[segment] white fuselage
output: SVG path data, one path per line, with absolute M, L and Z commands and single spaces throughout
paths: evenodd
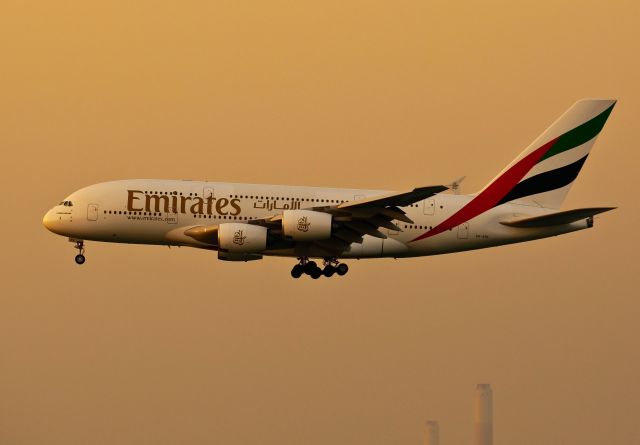
M 383 190 L 370 190 L 206 182 L 173 180 L 120 180 L 93 185 L 74 192 L 64 200 L 69 204 L 55 206 L 45 216 L 43 222 L 49 230 L 72 239 L 136 244 L 177 245 L 211 249 L 211 245 L 199 242 L 183 233 L 188 229 L 197 226 L 211 226 L 226 223 L 243 223 L 279 214 L 284 210 L 293 210 L 332 205 L 387 193 Z M 559 226 L 523 229 L 505 226 L 499 222 L 509 219 L 543 215 L 549 213 L 549 209 L 510 203 L 497 206 L 457 226 L 429 238 L 413 241 L 419 236 L 448 218 L 473 199 L 473 195 L 439 194 L 402 209 L 414 224 L 394 221 L 403 231 L 381 229 L 387 238 L 383 239 L 365 235 L 363 243 L 355 243 L 339 257 L 347 258 L 404 257 L 431 255 L 482 248 L 548 237 L 583 229 L 589 226 L 586 220 Z M 297 257 L 302 254 L 294 247 L 265 250 L 262 254 Z M 310 257 L 324 256 L 307 250 L 303 254 Z

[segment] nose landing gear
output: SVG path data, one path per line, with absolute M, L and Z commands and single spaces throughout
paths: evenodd
M 81 265 L 85 263 L 86 259 L 84 255 L 85 250 L 84 249 L 84 241 L 80 240 L 75 240 L 75 244 L 74 248 L 78 250 L 79 253 L 75 256 L 75 262 L 79 265 Z
M 291 276 L 296 279 L 301 277 L 304 273 L 315 279 L 317 279 L 324 275 L 326 277 L 330 277 L 336 274 L 343 277 L 348 271 L 348 266 L 343 263 L 339 263 L 336 258 L 328 258 L 323 260 L 323 268 L 320 268 L 315 261 L 310 260 L 306 257 L 299 257 L 299 263 L 294 266 L 291 271 Z

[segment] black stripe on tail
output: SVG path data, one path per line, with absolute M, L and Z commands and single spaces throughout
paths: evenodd
M 500 205 L 510 201 L 541 193 L 547 192 L 553 190 L 566 186 L 575 180 L 588 156 L 588 154 L 574 163 L 546 172 L 537 175 L 520 182 L 496 205 Z

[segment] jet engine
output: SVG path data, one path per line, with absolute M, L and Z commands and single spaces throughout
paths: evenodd
M 262 226 L 239 223 L 224 223 L 219 225 L 218 230 L 218 245 L 220 250 L 232 253 L 258 253 L 266 250 L 267 234 L 267 228 Z
M 283 212 L 282 223 L 283 232 L 285 236 L 297 241 L 312 241 L 328 239 L 331 237 L 332 219 L 332 215 L 327 213 L 308 210 L 286 210 Z

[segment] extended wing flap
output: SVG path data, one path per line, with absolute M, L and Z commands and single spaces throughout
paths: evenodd
M 501 224 L 512 227 L 525 228 L 530 228 L 545 227 L 568 224 L 588 218 L 593 217 L 594 215 L 615 209 L 615 207 L 604 207 L 600 208 L 589 208 L 577 209 L 554 213 L 540 216 L 504 221 L 501 222 Z
M 393 192 L 382 195 L 364 198 L 342 203 L 335 207 L 325 208 L 313 208 L 317 211 L 327 211 L 334 214 L 336 228 L 331 239 L 340 241 L 332 245 L 321 245 L 325 249 L 346 250 L 350 243 L 363 243 L 363 236 L 367 235 L 377 238 L 386 239 L 387 235 L 379 230 L 380 227 L 395 231 L 401 231 L 400 227 L 392 222 L 396 220 L 410 224 L 414 223 L 401 208 L 411 205 L 448 189 L 449 187 L 441 185 L 436 186 L 418 187 L 409 191 L 399 192 Z

